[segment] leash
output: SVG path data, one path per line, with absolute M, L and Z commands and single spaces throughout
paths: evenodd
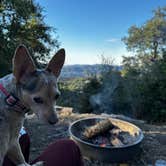
M 28 109 L 23 105 L 19 99 L 19 98 L 12 94 L 7 91 L 1 83 L 0 86 L 0 91 L 6 96 L 4 100 L 7 105 L 13 108 L 14 111 L 21 113 L 27 113 L 28 111 Z

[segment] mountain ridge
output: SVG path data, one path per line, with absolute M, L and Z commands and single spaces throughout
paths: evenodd
M 92 65 L 88 64 L 75 64 L 71 65 L 65 65 L 62 69 L 61 74 L 61 78 L 70 78 L 83 77 L 87 77 L 92 75 L 96 75 L 100 74 L 103 69 L 109 70 L 109 69 L 113 68 L 113 69 L 118 71 L 122 70 L 122 66 L 115 65 L 111 65 L 95 64 Z

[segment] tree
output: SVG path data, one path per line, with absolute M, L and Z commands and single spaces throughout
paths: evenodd
M 40 60 L 44 61 L 48 58 L 49 54 L 52 49 L 56 49 L 59 45 L 59 44 L 56 38 L 52 38 L 52 36 L 56 36 L 53 34 L 56 34 L 55 29 L 47 25 L 44 21 L 44 16 L 42 15 L 43 9 L 40 5 L 34 2 L 34 0 L 1 0 L 0 3 L 0 71 L 1 71 L 0 75 L 6 74 L 7 73 L 11 71 L 11 60 L 15 49 L 21 42 L 21 44 L 25 44 L 29 49 L 35 61 Z
M 166 116 L 166 102 L 165 98 L 166 94 L 166 76 L 165 78 L 166 72 L 166 7 L 156 9 L 154 12 L 154 16 L 144 24 L 139 27 L 133 26 L 129 28 L 129 32 L 128 37 L 124 37 L 123 40 L 127 46 L 128 50 L 136 52 L 136 56 L 127 57 L 123 57 L 123 68 L 122 73 L 124 80 L 125 89 L 127 89 L 129 94 L 132 111 L 138 118 L 142 118 L 152 122 L 153 121 L 165 122 Z
M 153 59 L 155 59 L 162 54 L 163 50 L 166 50 L 166 7 L 161 8 L 159 7 L 158 9 L 154 11 L 154 16 L 144 24 L 142 26 L 138 27 L 135 25 L 131 26 L 128 31 L 128 36 L 122 39 L 126 45 L 128 50 L 130 51 L 134 51 L 140 54 L 147 55 L 149 55 L 153 57 Z

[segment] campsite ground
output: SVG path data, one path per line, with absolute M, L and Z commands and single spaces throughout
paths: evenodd
M 151 166 L 155 165 L 156 161 L 161 159 L 166 161 L 166 124 L 155 125 L 149 124 L 140 120 L 131 119 L 127 117 L 119 115 L 114 115 L 114 117 L 115 117 L 129 121 L 135 124 L 143 130 L 144 135 L 144 139 L 141 145 L 142 152 L 140 156 L 135 158 L 134 160 L 124 164 L 112 164 L 102 163 L 98 161 L 92 161 L 88 159 L 84 159 L 85 166 L 140 166 Z M 81 118 L 95 116 L 94 114 L 82 114 L 74 113 L 72 112 L 72 108 L 61 108 L 63 109 L 59 109 L 58 113 L 60 121 L 55 125 L 50 125 L 41 123 L 34 115 L 30 115 L 25 122 L 25 125 L 30 135 L 31 139 L 30 160 L 31 160 L 38 156 L 47 146 L 49 144 L 54 141 L 58 139 L 65 138 L 69 138 L 68 128 L 71 122 L 73 122 L 73 121 Z

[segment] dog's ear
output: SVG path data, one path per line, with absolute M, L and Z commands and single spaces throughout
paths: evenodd
M 16 49 L 15 54 L 13 60 L 13 73 L 16 79 L 16 83 L 21 82 L 21 79 L 24 75 L 29 74 L 35 71 L 36 69 L 35 65 L 27 49 L 24 45 L 19 45 Z
M 59 76 L 65 60 L 65 51 L 64 49 L 60 49 L 53 57 L 48 64 L 48 65 L 46 69 L 48 71 L 54 73 L 54 74 L 57 78 Z

